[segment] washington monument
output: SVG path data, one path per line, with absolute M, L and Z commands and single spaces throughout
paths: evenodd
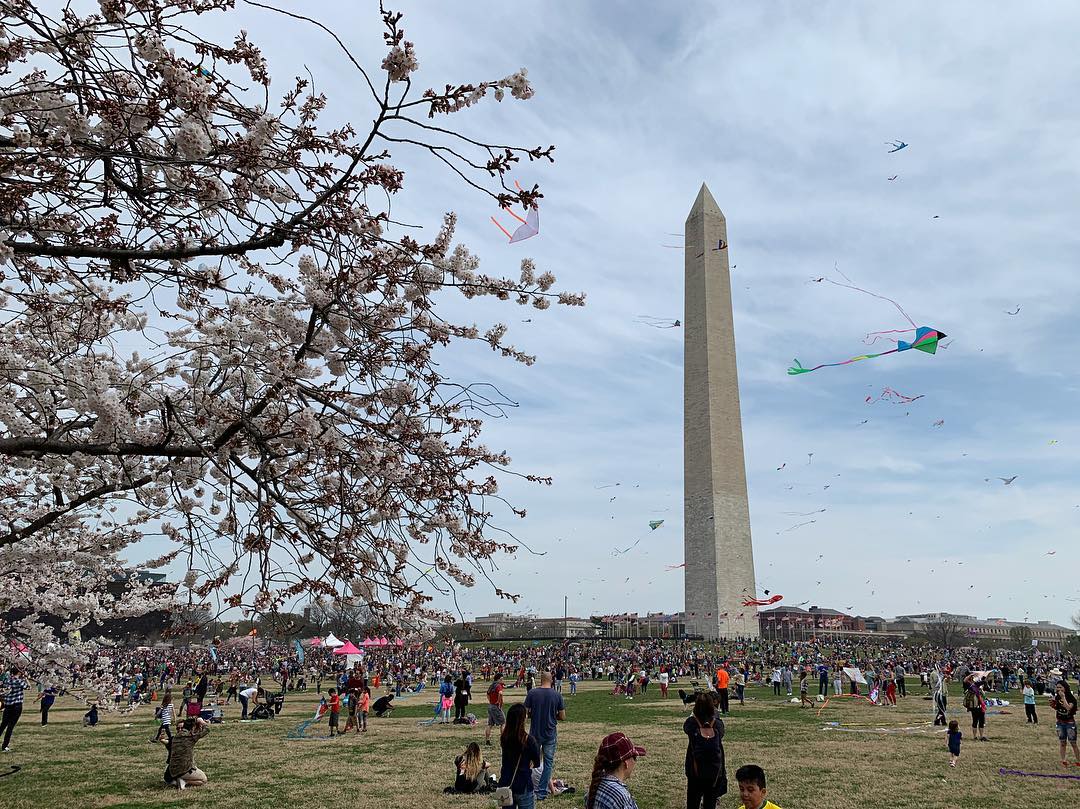
M 743 599 L 756 597 L 733 322 L 726 219 L 704 183 L 685 222 L 684 409 L 684 497 L 685 607 L 687 632 L 711 639 L 741 635 L 757 637 L 759 632 L 756 607 L 743 607 Z

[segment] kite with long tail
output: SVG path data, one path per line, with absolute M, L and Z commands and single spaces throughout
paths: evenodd
M 856 356 L 840 362 L 819 364 L 813 367 L 805 367 L 795 358 L 793 366 L 788 369 L 788 375 L 797 375 L 807 373 L 826 367 L 835 367 L 897 353 L 911 349 L 919 350 L 929 354 L 935 354 L 940 340 L 944 339 L 947 335 L 938 329 L 925 326 L 917 326 L 896 301 L 850 284 L 844 284 L 825 278 L 817 278 L 814 282 L 826 281 L 834 285 L 861 292 L 876 298 L 892 303 L 909 323 L 912 328 L 873 332 L 867 335 L 864 341 L 871 344 L 879 339 L 889 339 L 883 335 L 894 334 L 906 334 L 914 332 L 914 337 L 911 341 L 897 340 L 897 347 L 883 352 Z
M 783 595 L 776 594 L 767 599 L 749 598 L 744 598 L 743 602 L 743 606 L 747 607 L 754 606 L 765 606 L 773 604 L 783 599 Z

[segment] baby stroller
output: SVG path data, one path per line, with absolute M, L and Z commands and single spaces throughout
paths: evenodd
M 272 699 L 270 704 L 260 704 L 250 711 L 249 716 L 249 720 L 259 720 L 274 719 L 275 714 L 272 708 Z
M 266 702 L 267 706 L 272 708 L 275 715 L 279 715 L 284 705 L 285 693 L 282 692 L 272 696 L 268 696 Z

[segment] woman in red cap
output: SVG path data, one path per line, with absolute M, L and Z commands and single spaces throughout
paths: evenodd
M 607 735 L 602 741 L 594 763 L 591 781 L 586 798 L 585 809 L 638 809 L 625 784 L 635 769 L 637 758 L 646 754 L 645 749 L 634 745 L 626 735 L 620 732 Z

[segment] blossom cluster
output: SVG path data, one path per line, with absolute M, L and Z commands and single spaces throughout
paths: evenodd
M 455 241 L 456 218 L 449 213 L 429 244 L 390 235 L 389 199 L 403 190 L 404 174 L 392 164 L 383 130 L 387 117 L 408 124 L 411 108 L 464 108 L 489 89 L 524 100 L 532 95 L 524 69 L 502 80 L 387 100 L 364 72 L 376 112 L 372 132 L 322 128 L 318 117 L 328 102 L 299 77 L 281 99 L 270 101 L 266 60 L 242 31 L 230 46 L 206 41 L 183 27 L 186 16 L 231 9 L 231 0 L 100 0 L 99 14 L 48 17 L 23 0 L 12 0 L 0 38 L 0 63 L 27 62 L 0 81 L 0 167 L 11 191 L 0 198 L 0 306 L 10 315 L 0 322 L 0 633 L 0 664 L 17 655 L 54 672 L 94 658 L 92 643 L 76 634 L 116 616 L 209 604 L 212 611 L 273 612 L 302 599 L 364 598 L 366 609 L 389 630 L 417 629 L 445 615 L 432 608 L 433 597 L 487 578 L 498 555 L 516 548 L 492 529 L 493 509 L 524 516 L 499 496 L 498 480 L 511 458 L 482 444 L 483 414 L 501 403 L 443 375 L 437 354 L 452 341 L 472 340 L 521 363 L 534 359 L 508 342 L 506 325 L 477 326 L 448 320 L 439 301 L 455 289 L 466 299 L 490 297 L 544 310 L 552 303 L 581 306 L 584 296 L 555 289 L 556 278 L 524 258 L 515 277 L 481 273 L 479 257 Z M 518 159 L 550 158 L 551 148 L 515 149 L 472 141 L 478 154 L 462 155 L 421 139 L 431 130 L 415 124 L 419 148 L 454 158 L 480 182 L 494 175 L 493 202 L 506 200 L 505 174 Z M 401 83 L 419 68 L 396 13 L 384 12 L 387 79 Z M 171 587 L 109 586 L 138 562 L 176 574 Z M 144 559 L 149 536 L 164 538 L 172 550 Z M 108 673 L 88 665 L 86 675 L 105 688 Z M 532 188 L 517 199 L 532 204 L 540 193 Z

